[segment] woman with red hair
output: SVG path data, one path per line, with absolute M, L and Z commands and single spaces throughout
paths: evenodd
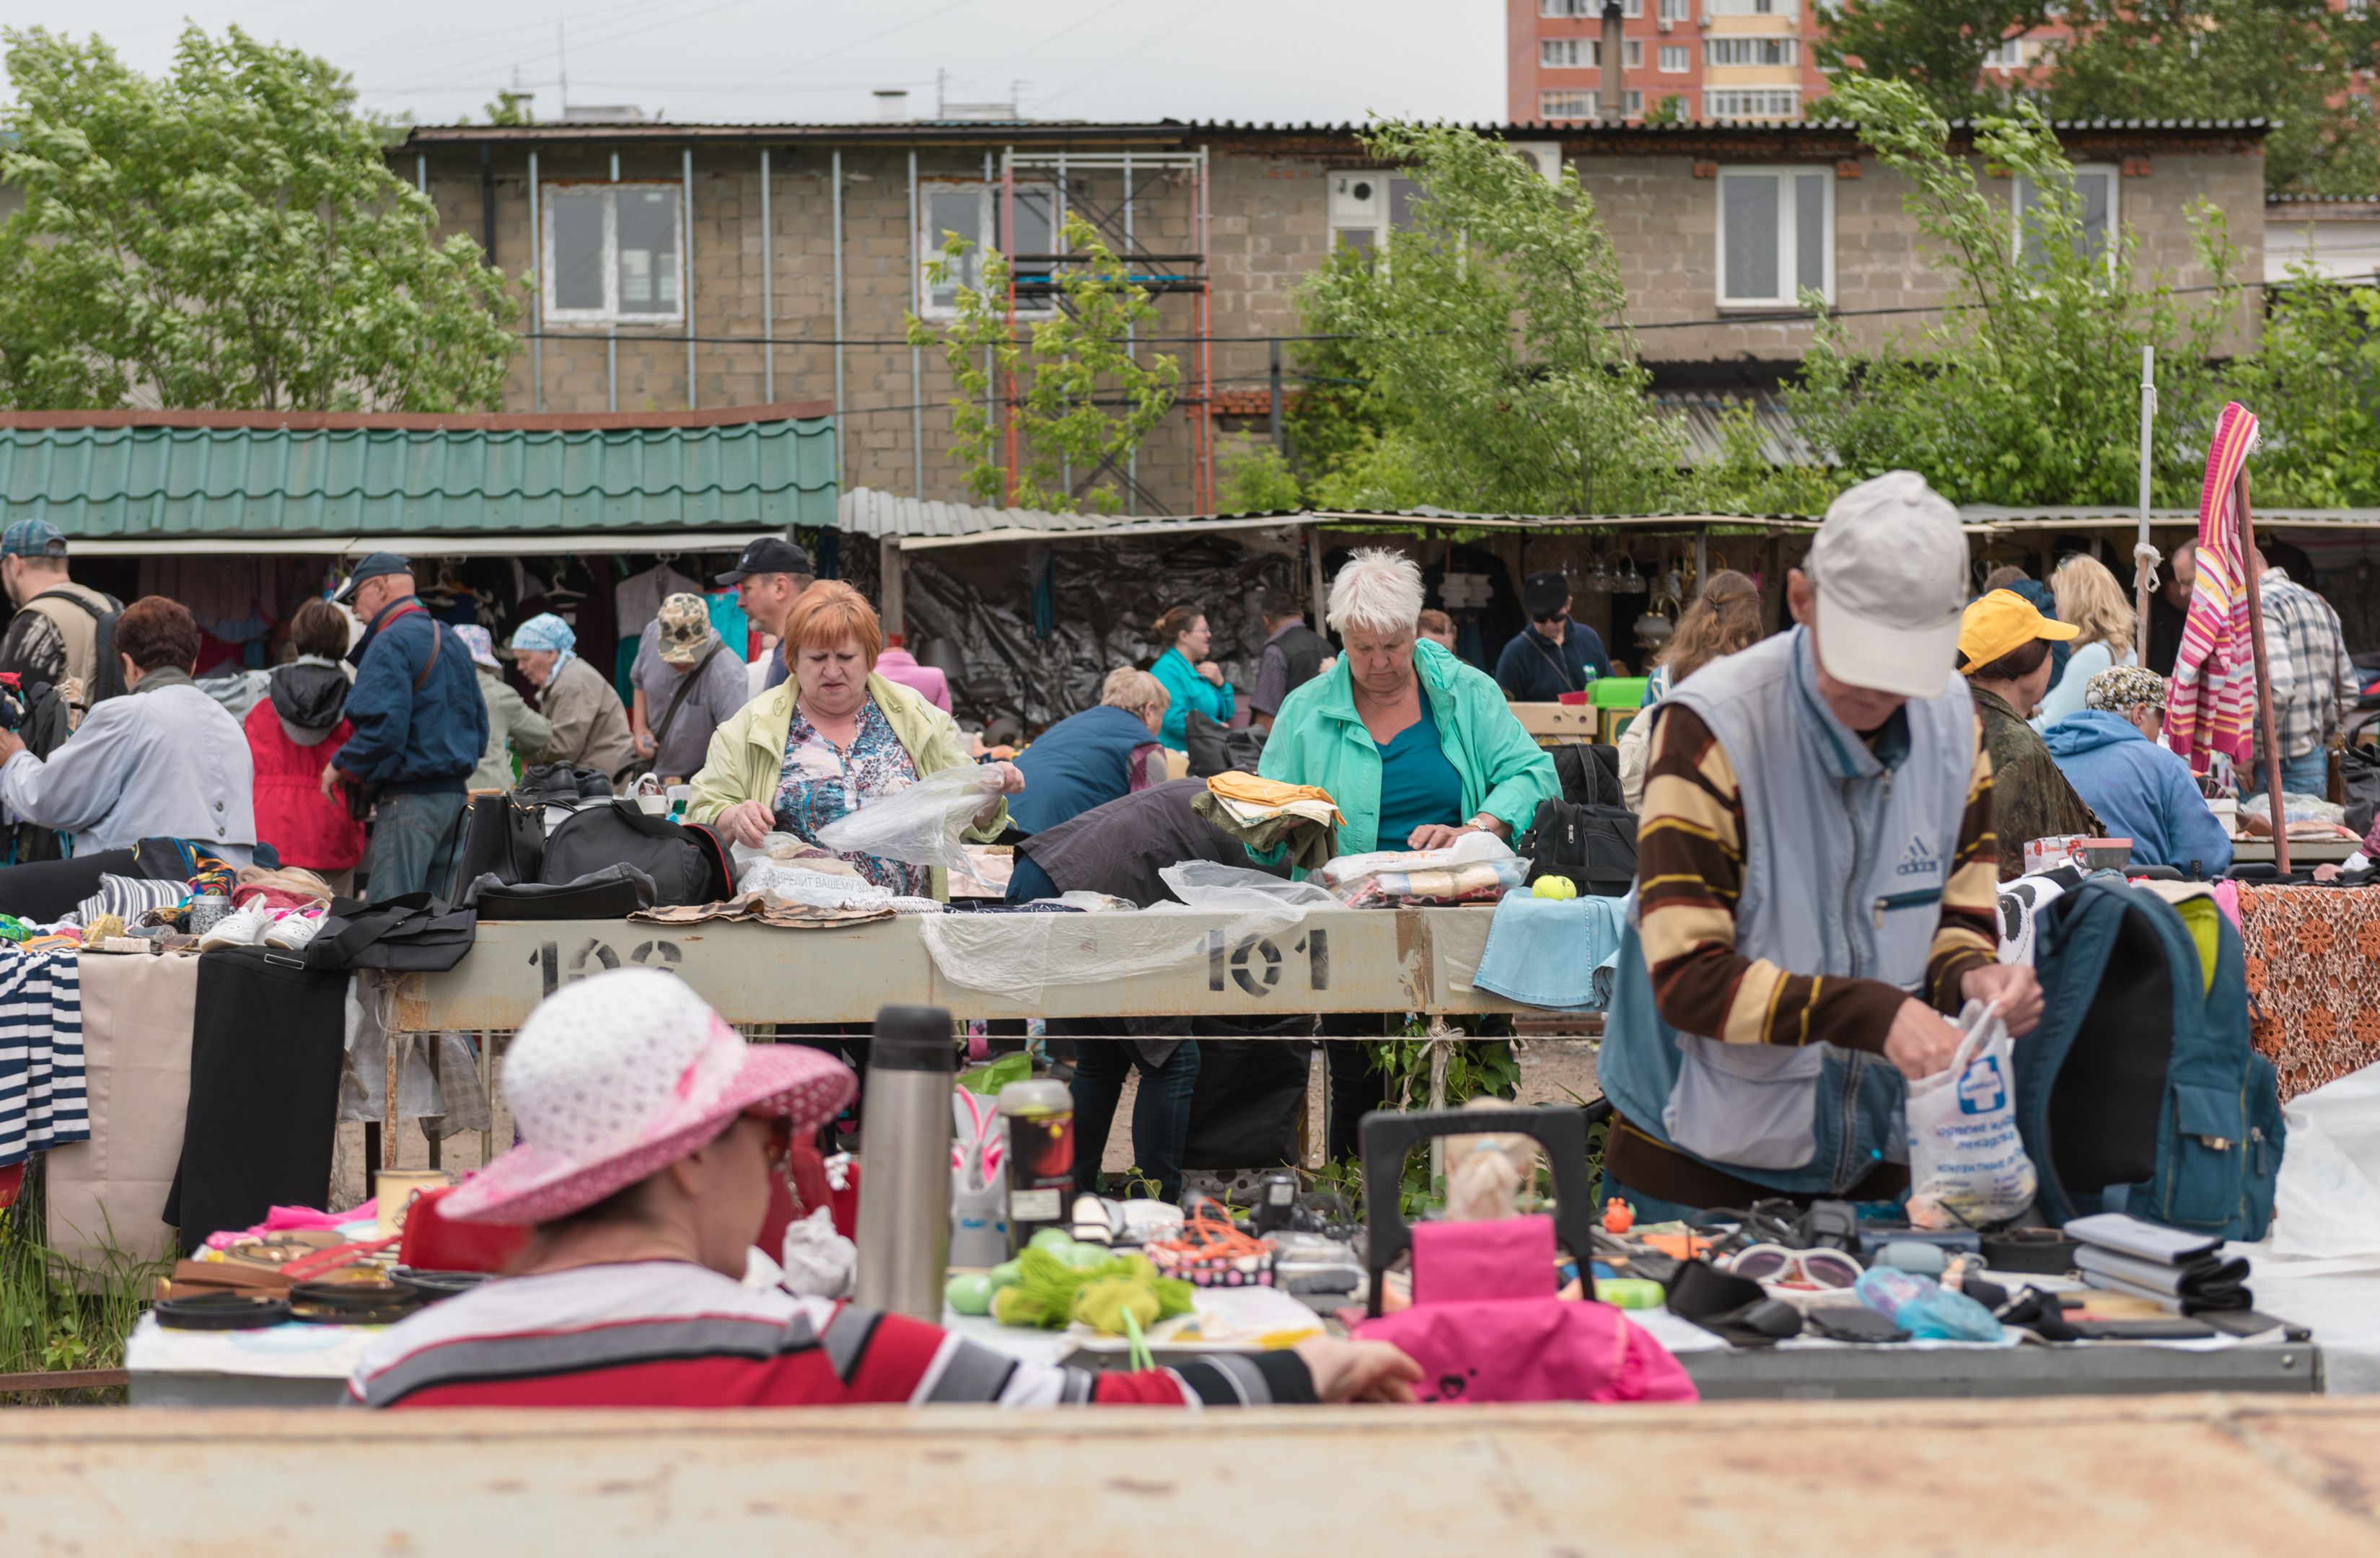
M 953 719 L 915 691 L 875 673 L 884 637 L 875 610 L 849 584 L 821 580 L 802 593 L 787 620 L 781 649 L 792 675 L 718 727 L 692 788 L 686 815 L 693 822 L 713 824 L 740 843 L 755 844 L 770 831 L 783 831 L 815 843 L 819 830 L 848 813 L 908 788 L 935 771 L 972 764 Z M 866 879 L 897 893 L 947 898 L 946 872 L 873 855 L 844 856 Z M 988 841 L 1007 825 L 1006 801 L 993 794 L 975 818 L 971 836 Z M 996 764 L 1001 795 L 1022 791 L 1024 779 L 1011 765 Z

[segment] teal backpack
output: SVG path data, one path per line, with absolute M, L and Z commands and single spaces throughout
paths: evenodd
M 2204 984 L 2192 931 L 2173 906 L 2112 875 L 2089 878 L 2043 909 L 2036 923 L 2034 960 L 2046 999 L 2041 1026 L 2013 1047 L 2019 1130 L 2039 1174 L 2038 1210 L 2053 1226 L 2095 1212 L 2119 1210 L 2151 1222 L 2237 1240 L 2259 1240 L 2269 1227 L 2285 1134 L 2273 1064 L 2252 1048 L 2241 939 L 2222 916 L 2213 986 Z

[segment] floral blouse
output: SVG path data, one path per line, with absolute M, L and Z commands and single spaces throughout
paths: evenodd
M 773 806 L 777 827 L 815 844 L 819 829 L 855 809 L 906 789 L 917 782 L 917 767 L 872 696 L 860 710 L 856 733 L 847 749 L 836 747 L 809 722 L 795 704 Z M 850 863 L 867 880 L 901 895 L 930 897 L 930 869 L 867 854 L 844 853 L 839 857 Z

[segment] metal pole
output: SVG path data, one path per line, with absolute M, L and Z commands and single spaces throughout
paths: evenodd
M 1131 264 L 1130 256 L 1135 248 L 1134 171 L 1131 152 L 1127 150 L 1123 160 L 1123 217 L 1127 272 Z M 1138 490 L 1136 478 L 1137 443 L 1136 439 L 1127 453 L 1125 503 L 1127 514 L 1136 515 Z M 1136 365 L 1135 326 L 1127 322 L 1125 333 L 1127 354 Z
M 2281 773 L 2265 641 L 2264 636 L 2256 545 L 2246 468 L 2243 465 L 2234 483 L 2232 497 L 2237 507 L 2256 689 L 2258 732 L 2264 759 L 2277 874 L 2286 878 L 2290 869 Z
M 528 167 L 532 265 L 539 283 L 530 339 L 532 354 L 533 411 L 544 411 L 541 361 L 543 308 L 542 301 L 546 267 L 540 186 L 539 153 L 533 149 L 528 153 Z
M 1269 343 L 1269 428 L 1270 440 L 1277 453 L 1285 456 L 1285 450 L 1282 419 L 1282 354 L 1281 342 L 1276 338 Z
M 607 328 L 607 409 L 613 412 L 618 410 L 617 350 L 618 340 L 616 327 L 614 323 Z M 610 155 L 610 180 L 615 185 L 620 181 L 620 155 L 615 149 Z M 616 233 L 616 196 L 614 205 L 607 219 L 607 227 Z M 607 303 L 611 301 L 614 281 L 607 276 L 606 284 Z
M 832 189 L 832 320 L 835 341 L 832 353 L 835 460 L 839 490 L 845 481 L 844 406 L 844 352 L 843 176 L 841 149 L 832 152 L 831 174 Z
M 904 643 L 905 628 L 905 588 L 899 536 L 885 536 L 880 538 L 880 570 L 881 580 L 881 622 L 887 644 L 897 646 Z
M 910 348 L 911 416 L 913 453 L 913 496 L 921 501 L 925 497 L 922 428 L 923 401 L 921 348 L 913 344 Z M 912 147 L 907 155 L 910 250 L 910 284 L 914 304 L 922 315 L 922 299 L 916 295 L 922 284 L 922 242 L 917 151 Z
M 1622 76 L 1623 35 L 1623 12 L 1620 0 L 1607 0 L 1601 10 L 1599 42 L 1600 64 L 1597 119 L 1606 126 L 1619 126 L 1624 120 L 1624 94 Z
M 1314 628 L 1317 633 L 1327 636 L 1327 610 L 1319 526 L 1309 523 L 1306 527 L 1306 544 L 1310 574 L 1311 604 Z
M 686 391 L 687 409 L 698 409 L 696 376 L 696 321 L 693 294 L 692 176 L 691 147 L 682 150 L 682 236 L 679 257 L 681 271 L 681 300 L 685 317 Z
M 1000 246 L 1006 256 L 1006 328 L 1008 342 L 1014 347 L 1016 326 L 1014 249 L 1015 246 L 1014 155 L 1013 148 L 1003 149 L 1001 168 Z M 1013 365 L 1008 371 L 1005 412 L 1003 495 L 1005 505 L 1014 507 L 1016 501 L 1016 474 L 1019 455 L 1018 392 L 1016 370 Z
M 773 237 L 771 196 L 771 151 L 764 146 L 759 151 L 763 311 L 762 332 L 764 347 L 764 403 L 774 404 L 776 400 L 774 382 L 772 265 Z
M 2152 495 L 2152 454 L 2156 400 L 2154 374 L 2155 347 L 2144 344 L 2142 350 L 2138 491 L 2138 527 L 2134 556 L 2135 565 L 2136 626 L 2135 664 L 2147 665 L 2151 611 L 2150 581 L 2156 561 L 2151 537 L 2150 516 Z
M 1052 252 L 1064 252 L 1061 242 L 1065 220 L 1067 188 L 1066 185 L 1067 170 L 1066 154 L 1062 151 L 1057 157 L 1057 187 L 1052 202 Z M 1071 494 L 1073 489 L 1071 454 L 1062 461 L 1062 482 L 1063 489 Z M 1054 283 L 1056 268 L 1053 264 L 1051 277 Z

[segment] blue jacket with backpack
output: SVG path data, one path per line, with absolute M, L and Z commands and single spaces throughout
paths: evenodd
M 383 607 L 349 657 L 358 670 L 344 710 L 355 731 L 334 758 L 338 768 L 379 793 L 463 791 L 486 746 L 488 714 L 468 647 L 433 620 L 418 599 L 410 597 Z

